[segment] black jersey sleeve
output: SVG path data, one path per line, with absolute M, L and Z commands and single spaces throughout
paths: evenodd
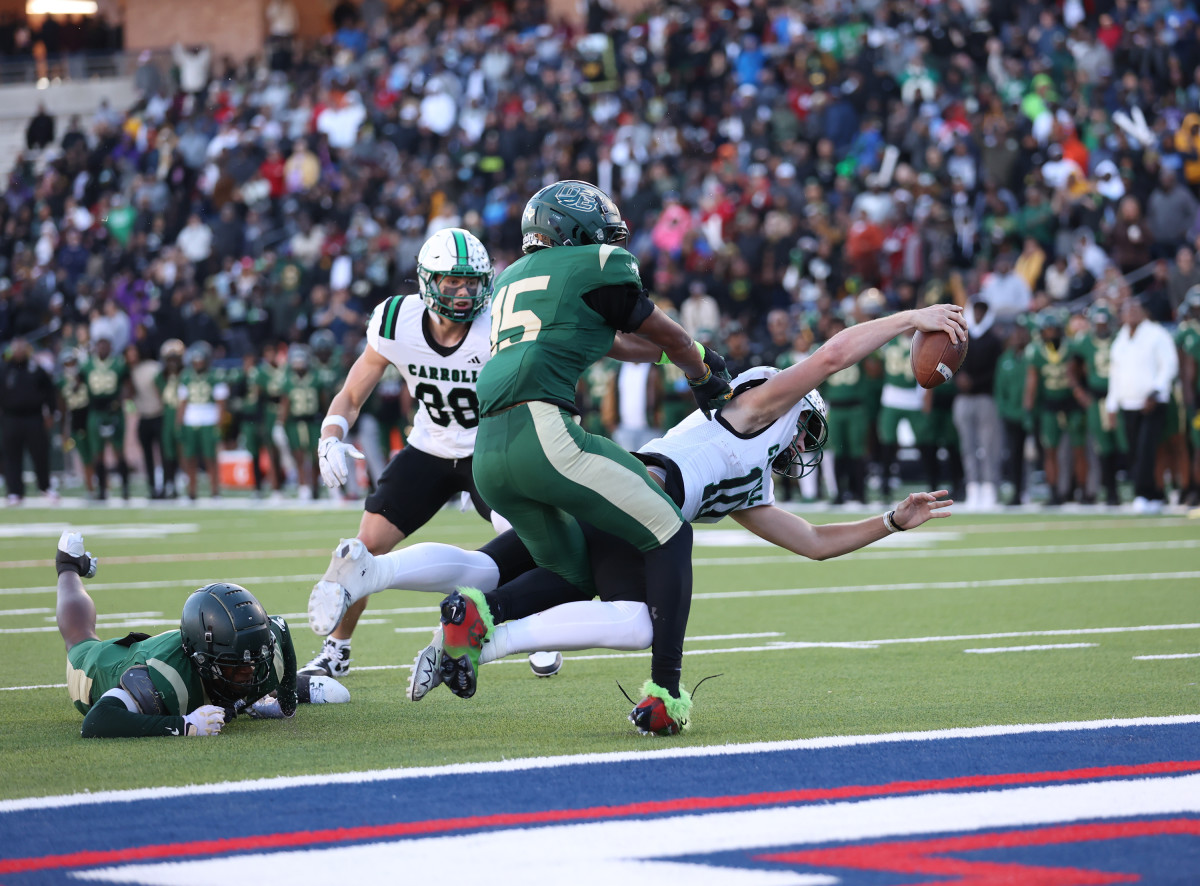
M 600 287 L 584 293 L 582 297 L 585 303 L 605 320 L 608 325 L 622 332 L 634 332 L 649 317 L 655 307 L 644 289 L 628 284 L 614 284 Z

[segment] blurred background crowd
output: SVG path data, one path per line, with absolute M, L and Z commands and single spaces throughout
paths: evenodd
M 842 501 L 890 500 L 900 482 L 949 489 L 972 505 L 1132 502 L 1139 511 L 1198 501 L 1197 347 L 1200 313 L 1200 21 L 1193 0 L 1065 0 L 1053 3 L 883 1 L 647 3 L 632 11 L 593 0 L 580 27 L 553 20 L 538 0 L 490 3 L 338 3 L 323 40 L 299 41 L 287 0 L 270 0 L 264 52 L 239 63 L 194 46 L 142 58 L 134 76 L 141 98 L 133 107 L 101 107 L 91 118 L 34 117 L 0 203 L 0 341 L 11 342 L 7 371 L 47 371 L 46 402 L 7 393 L 2 405 L 10 503 L 23 495 L 20 455 L 53 413 L 51 459 L 32 460 L 38 487 L 52 488 L 51 467 L 102 497 L 107 467 L 158 495 L 173 494 L 175 465 L 155 428 L 170 408 L 164 344 L 180 368 L 226 390 L 214 420 L 217 454 L 250 451 L 256 489 L 309 488 L 312 471 L 274 429 L 290 366 L 310 365 L 325 403 L 359 347 L 371 308 L 391 294 L 415 290 L 417 249 L 434 230 L 459 225 L 478 234 L 501 269 L 519 255 L 519 213 L 531 193 L 557 178 L 587 179 L 613 195 L 629 224 L 647 289 L 699 339 L 718 347 L 735 371 L 760 363 L 790 366 L 847 324 L 940 301 L 965 305 L 973 327 L 968 363 L 954 380 L 928 393 L 914 388 L 905 340 L 830 381 L 831 439 L 823 473 L 787 495 Z M 590 424 L 633 448 L 675 422 L 692 402 L 684 382 L 663 368 L 596 365 L 579 391 Z M 376 395 L 378 449 L 399 445 L 410 407 L 394 380 Z M 65 391 L 95 368 L 118 375 L 114 391 L 92 388 L 90 405 L 68 406 Z M 103 340 L 125 369 L 96 353 Z M 319 333 L 322 359 L 304 350 Z

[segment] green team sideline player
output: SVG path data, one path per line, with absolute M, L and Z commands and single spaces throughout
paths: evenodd
M 542 189 L 527 202 L 521 224 L 523 256 L 497 278 L 491 318 L 491 358 L 479 374 L 477 389 L 481 414 L 473 465 L 474 479 L 484 500 L 508 519 L 536 562 L 586 591 L 595 592 L 580 518 L 644 551 L 649 607 L 654 623 L 651 674 L 642 708 L 654 697 L 674 706 L 684 719 L 691 699 L 680 688 L 683 637 L 691 598 L 691 530 L 668 495 L 654 483 L 643 464 L 612 441 L 582 430 L 574 403 L 577 383 L 587 368 L 606 354 L 651 362 L 663 358 L 682 367 L 705 415 L 731 395 L 724 360 L 713 351 L 707 353 L 646 296 L 635 257 L 623 248 L 629 233 L 614 202 L 601 190 L 583 181 L 561 181 Z M 478 599 L 454 594 L 442 604 L 455 624 L 478 620 Z M 478 646 L 446 647 L 448 657 L 478 659 Z M 617 331 L 642 335 L 615 341 Z
M 93 492 L 93 462 L 88 437 L 89 392 L 86 383 L 79 370 L 80 365 L 79 352 L 74 348 L 64 348 L 60 358 L 60 413 L 62 417 L 62 438 L 65 444 L 70 441 L 69 445 L 78 453 L 82 467 L 86 489 L 89 494 Z
M 85 362 L 81 370 L 89 393 L 88 432 L 89 453 L 94 461 L 97 483 L 97 497 L 102 500 L 107 497 L 107 464 L 105 458 L 105 447 L 112 448 L 121 480 L 123 498 L 129 499 L 129 468 L 124 456 L 125 422 L 123 409 L 125 400 L 130 397 L 130 375 L 128 367 L 122 357 L 113 353 L 111 341 L 107 338 L 97 338 L 94 352 Z
M 1190 507 L 1200 506 L 1200 412 L 1197 407 L 1200 402 L 1200 285 L 1195 285 L 1188 290 L 1179 310 L 1182 319 L 1176 332 L 1175 339 L 1180 355 L 1180 379 L 1182 386 L 1192 460 L 1190 476 L 1190 486 L 1184 502 Z
M 180 628 L 154 636 L 132 632 L 123 638 L 101 641 L 95 633 L 96 608 L 80 579 L 95 576 L 98 560 L 85 550 L 82 534 L 66 530 L 59 540 L 55 563 L 58 574 L 56 620 L 67 649 L 66 679 L 71 700 L 84 716 L 82 737 L 203 736 L 218 734 L 228 720 L 244 710 L 252 717 L 280 718 L 293 716 L 297 702 L 347 702 L 350 694 L 332 678 L 297 678 L 295 657 L 289 627 L 281 617 L 269 618 L 260 603 L 245 588 L 229 583 L 212 583 L 192 593 L 184 604 Z
M 1086 312 L 1092 328 L 1077 337 L 1072 345 L 1075 354 L 1083 363 L 1087 412 L 1087 433 L 1091 439 L 1100 463 L 1101 481 L 1105 491 L 1107 505 L 1115 506 L 1120 504 L 1116 473 L 1119 454 L 1126 450 L 1122 423 L 1114 421 L 1104 405 L 1108 393 L 1110 354 L 1115 329 L 1113 314 L 1105 304 L 1094 304 Z

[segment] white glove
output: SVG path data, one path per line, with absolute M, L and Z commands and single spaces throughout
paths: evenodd
M 285 719 L 278 698 L 273 696 L 267 696 L 258 700 L 248 709 L 247 714 L 253 719 Z
M 334 436 L 327 436 L 320 439 L 318 447 L 318 458 L 320 471 L 323 482 L 327 488 L 334 489 L 343 486 L 348 478 L 347 456 L 358 459 L 364 459 L 364 454 L 351 444 L 345 442 Z
M 207 736 L 220 734 L 225 721 L 225 710 L 221 707 L 213 705 L 203 705 L 183 717 L 185 724 L 185 736 Z

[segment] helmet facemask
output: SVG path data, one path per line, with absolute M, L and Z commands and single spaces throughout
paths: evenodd
M 817 392 L 812 391 L 804 399 L 805 408 L 801 412 L 797 421 L 797 431 L 791 442 L 772 462 L 772 471 L 787 478 L 796 479 L 812 474 L 821 462 L 828 435 L 827 406 Z
M 481 242 L 466 230 L 451 228 L 437 232 L 425 243 L 419 254 L 417 272 L 419 291 L 428 310 L 453 322 L 461 323 L 473 320 L 485 310 L 491 299 L 493 274 L 491 260 Z

